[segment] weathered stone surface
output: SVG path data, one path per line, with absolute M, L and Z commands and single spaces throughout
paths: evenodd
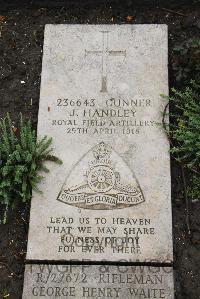
M 163 298 L 170 299 L 174 298 L 173 279 L 172 268 L 162 268 L 138 266 L 124 266 L 76 265 L 35 265 L 26 265 L 24 285 L 23 299 L 44 298 L 99 298 L 138 298 Z
M 173 277 L 171 268 L 161 268 L 138 266 L 124 266 L 74 265 L 27 265 L 25 273 L 24 290 L 23 299 L 38 298 L 42 297 L 53 298 L 68 298 L 72 297 L 77 298 L 123 298 L 124 296 L 127 298 L 174 298 L 173 293 Z
M 129 261 L 152 261 L 167 262 L 172 260 L 172 249 L 170 173 L 168 146 L 167 139 L 160 125 L 162 118 L 162 111 L 166 103 L 160 96 L 161 93 L 168 94 L 168 80 L 167 63 L 168 59 L 167 42 L 167 26 L 160 25 L 47 25 L 45 29 L 44 50 L 38 128 L 38 135 L 48 135 L 53 137 L 56 154 L 63 160 L 63 166 L 49 165 L 51 171 L 46 178 L 41 187 L 43 194 L 34 193 L 32 200 L 27 259 L 44 260 L 54 260 L 89 259 L 95 261 L 105 260 L 114 261 L 124 260 Z

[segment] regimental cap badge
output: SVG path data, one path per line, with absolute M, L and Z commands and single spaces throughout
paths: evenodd
M 103 142 L 101 142 L 90 150 L 76 165 L 67 177 L 65 182 L 58 196 L 57 200 L 67 204 L 81 208 L 92 209 L 112 209 L 129 207 L 144 202 L 144 197 L 138 182 L 133 172 L 118 154 L 108 145 Z

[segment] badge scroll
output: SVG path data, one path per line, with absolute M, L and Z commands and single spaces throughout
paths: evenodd
M 74 167 L 68 176 L 57 198 L 58 201 L 80 208 L 105 210 L 106 209 L 116 209 L 128 207 L 139 204 L 145 201 L 142 191 L 135 176 L 128 166 L 118 154 L 108 145 L 102 142 L 95 146 L 86 154 L 83 157 Z

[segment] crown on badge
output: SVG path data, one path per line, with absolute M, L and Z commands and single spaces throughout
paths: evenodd
M 111 161 L 109 160 L 111 152 L 111 148 L 103 142 L 102 142 L 95 146 L 93 150 L 93 154 L 95 158 L 95 160 L 91 161 L 90 166 L 93 167 L 99 165 L 110 165 L 111 163 Z

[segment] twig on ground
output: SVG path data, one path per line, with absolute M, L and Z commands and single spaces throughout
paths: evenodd
M 172 13 L 182 16 L 187 17 L 185 16 L 189 16 L 182 13 L 169 9 L 165 8 L 162 8 L 162 10 Z
M 0 262 L 0 265 L 2 265 L 6 267 L 15 277 L 20 278 L 23 276 L 21 274 L 19 275 L 14 272 L 9 266 L 9 265 L 3 262 Z
M 163 112 L 162 119 L 162 124 L 165 131 L 165 132 L 169 131 L 167 129 L 167 126 L 165 122 L 165 118 L 166 114 L 169 104 L 169 102 L 168 102 L 165 107 Z M 168 134 L 167 135 L 169 138 Z
M 189 200 L 187 195 L 186 184 L 185 174 L 184 170 L 184 166 L 182 164 L 181 167 L 183 181 L 184 189 L 184 194 L 186 209 L 186 221 L 187 231 L 189 236 L 191 235 L 190 220 L 189 204 Z

